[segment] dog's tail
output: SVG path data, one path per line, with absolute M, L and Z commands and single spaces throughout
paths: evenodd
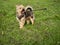
M 28 6 L 24 9 L 27 11 L 33 11 L 33 8 L 30 6 Z

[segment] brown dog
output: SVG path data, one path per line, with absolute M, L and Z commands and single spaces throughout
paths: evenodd
M 19 23 L 21 29 L 22 27 L 23 29 L 23 27 L 25 23 L 25 7 L 22 5 L 16 5 L 16 17 Z
M 28 25 L 31 21 L 32 24 L 34 24 L 34 21 L 33 10 L 31 6 L 24 7 L 23 5 L 16 5 L 16 17 L 19 23 L 20 27 L 20 28 L 24 28 L 23 27 L 26 21 L 27 23 Z

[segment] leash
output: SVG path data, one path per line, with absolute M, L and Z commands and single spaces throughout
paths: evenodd
M 43 8 L 41 9 L 35 9 L 32 11 L 38 11 L 43 10 L 47 10 L 47 8 Z

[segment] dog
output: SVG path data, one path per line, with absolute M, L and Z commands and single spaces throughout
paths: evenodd
M 31 21 L 32 25 L 33 25 L 34 23 L 34 19 L 33 8 L 30 6 L 26 6 L 25 9 L 26 14 L 25 15 L 26 21 L 28 25 Z
M 23 29 L 23 27 L 25 23 L 25 7 L 22 5 L 16 5 L 16 17 L 19 23 L 21 29 L 22 27 Z
M 16 17 L 19 23 L 20 27 L 20 28 L 24 28 L 23 27 L 26 21 L 28 25 L 31 21 L 32 25 L 34 24 L 34 20 L 33 9 L 31 6 L 27 6 L 25 7 L 22 5 L 16 5 Z

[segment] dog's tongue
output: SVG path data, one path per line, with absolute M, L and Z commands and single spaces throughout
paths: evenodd
M 21 11 L 22 15 L 24 12 L 25 11 Z

